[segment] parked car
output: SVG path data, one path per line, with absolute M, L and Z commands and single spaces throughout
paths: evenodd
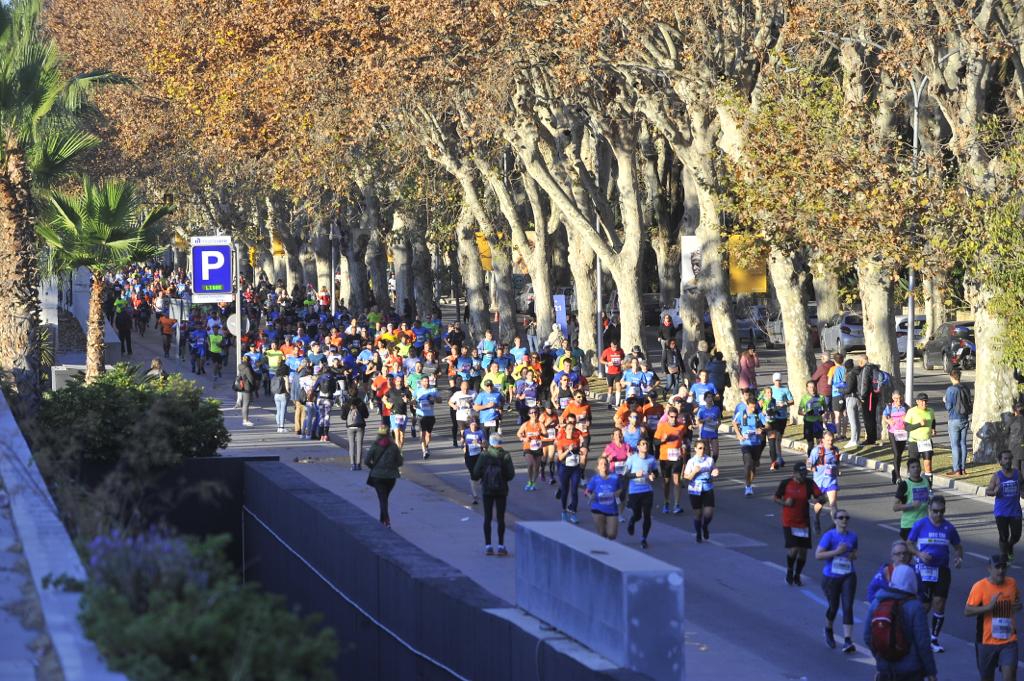
M 661 319 L 660 295 L 656 293 L 645 293 L 641 294 L 642 316 L 642 323 L 645 327 L 659 324 Z M 617 292 L 613 289 L 608 296 L 607 302 L 603 310 L 611 315 L 620 315 Z M 673 318 L 678 320 L 678 310 Z
M 906 357 L 907 347 L 907 318 L 904 314 L 896 317 L 897 348 L 901 358 Z M 927 317 L 922 316 L 915 316 L 914 331 L 914 340 L 913 345 L 917 354 L 922 340 Z
M 975 365 L 975 352 L 974 321 L 953 321 L 944 323 L 938 327 L 932 338 L 924 345 L 922 355 L 922 364 L 927 369 L 941 368 L 947 372 L 957 366 L 963 369 L 973 369 Z
M 767 331 L 768 339 L 766 345 L 766 349 L 772 349 L 777 345 L 784 345 L 785 341 L 783 320 L 780 312 L 772 312 L 767 322 Z M 816 301 L 809 301 L 807 305 L 809 345 L 813 348 L 820 347 L 820 339 L 817 312 L 817 305 Z
M 820 335 L 821 349 L 826 352 L 845 354 L 854 350 L 865 350 L 865 344 L 862 316 L 858 313 L 848 311 L 833 316 L 823 325 Z

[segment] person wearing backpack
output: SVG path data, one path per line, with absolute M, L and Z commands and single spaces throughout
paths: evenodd
M 1018 661 L 1018 651 L 1015 619 L 1022 606 L 1020 595 L 1015 579 L 1006 575 L 1009 561 L 1004 553 L 990 556 L 988 567 L 988 577 L 977 582 L 973 585 L 966 602 L 964 614 L 969 617 L 976 617 L 978 621 L 975 646 L 976 656 L 981 681 L 995 681 L 997 669 L 1003 681 L 1015 680 Z
M 506 505 L 510 482 L 515 476 L 514 464 L 510 455 L 502 446 L 502 437 L 495 432 L 489 436 L 489 447 L 477 459 L 472 474 L 472 479 L 481 483 L 483 497 L 485 552 L 487 556 L 495 555 L 495 549 L 492 543 L 492 516 L 496 510 L 498 542 L 497 556 L 508 556 L 508 551 L 504 545 Z
M 865 355 L 858 360 L 860 371 L 858 378 L 858 394 L 861 408 L 866 439 L 862 445 L 869 446 L 876 444 L 878 439 L 878 416 L 879 406 L 884 397 L 885 377 L 889 375 L 880 369 L 876 364 L 871 363 L 869 358 Z
M 852 359 L 847 359 L 844 363 L 844 378 L 843 387 L 847 417 L 849 424 L 849 441 L 844 445 L 844 449 L 857 449 L 860 445 L 859 440 L 861 432 L 861 425 L 862 421 L 860 409 L 860 401 L 858 387 L 860 373 L 861 369 L 856 365 Z
M 968 431 L 970 424 L 970 418 L 973 407 L 973 397 L 969 388 L 961 383 L 961 373 L 959 368 L 953 368 L 949 374 L 951 385 L 947 387 L 944 396 L 944 405 L 946 409 L 948 418 L 948 430 L 952 454 L 952 475 L 964 476 L 967 456 Z
M 916 597 L 916 577 L 912 568 L 901 564 L 893 569 L 889 585 L 881 589 L 869 607 L 869 617 L 865 618 L 864 640 L 875 659 L 876 667 L 876 680 L 887 681 L 937 681 L 938 677 L 934 654 L 929 644 L 929 632 L 926 612 L 922 604 Z
M 348 440 L 348 450 L 350 455 L 351 471 L 362 470 L 363 455 L 363 445 L 365 434 L 366 420 L 370 414 L 365 400 L 359 394 L 356 382 L 349 382 L 340 411 L 340 416 L 346 425 Z

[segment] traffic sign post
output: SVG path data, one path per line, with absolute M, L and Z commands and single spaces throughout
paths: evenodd
M 190 266 L 192 283 L 192 303 L 217 303 L 230 302 L 235 299 L 233 285 L 237 270 L 233 265 L 233 252 L 231 236 L 203 236 L 191 238 Z

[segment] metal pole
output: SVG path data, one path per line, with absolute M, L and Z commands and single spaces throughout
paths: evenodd
M 336 253 L 336 244 L 333 225 L 332 227 L 331 244 L 331 268 L 330 275 L 331 297 L 331 315 L 333 320 L 336 314 L 336 274 L 337 270 Z
M 236 293 L 235 298 L 236 315 L 238 326 L 238 333 L 236 337 L 236 378 L 238 369 L 241 364 L 242 352 L 241 338 L 244 330 L 244 321 L 242 317 L 242 307 L 241 303 L 242 297 L 240 273 L 241 273 L 240 260 L 240 246 L 234 245 L 234 263 L 235 269 L 234 276 Z
M 913 404 L 914 358 L 915 300 L 914 302 L 915 274 L 912 265 L 908 270 L 908 298 L 907 309 L 908 313 L 907 326 L 905 384 L 905 391 L 904 396 L 905 404 Z M 925 76 L 919 84 L 912 82 L 913 106 L 912 126 L 913 136 L 913 166 L 916 173 L 919 150 L 919 110 L 921 95 L 929 77 Z M 910 224 L 910 245 L 913 246 L 914 225 Z
M 603 331 L 601 319 L 602 307 L 602 283 L 601 260 L 600 256 L 596 257 L 596 293 L 597 303 L 596 307 L 597 311 L 596 317 L 597 335 L 596 339 L 597 345 L 597 374 L 601 375 L 601 367 L 600 360 L 603 350 Z

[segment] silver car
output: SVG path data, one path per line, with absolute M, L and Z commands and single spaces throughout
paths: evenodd
M 865 344 L 863 325 L 863 319 L 859 313 L 851 312 L 845 312 L 831 317 L 823 326 L 820 335 L 821 348 L 824 352 L 845 354 L 854 350 L 865 350 Z

